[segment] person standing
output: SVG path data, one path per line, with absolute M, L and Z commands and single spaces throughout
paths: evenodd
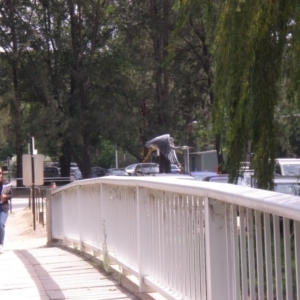
M 0 253 L 1 255 L 4 251 L 3 247 L 4 243 L 5 233 L 5 224 L 7 220 L 8 216 L 9 207 L 9 203 L 8 201 L 12 199 L 12 186 L 10 186 L 10 189 L 4 193 L 2 193 L 3 187 L 5 185 L 10 183 L 7 180 L 3 179 L 3 169 L 4 168 L 0 167 L 0 196 L 1 194 L 0 203 Z

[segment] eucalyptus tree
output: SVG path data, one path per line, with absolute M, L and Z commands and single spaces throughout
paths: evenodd
M 150 1 L 118 1 L 116 7 L 118 11 L 118 27 L 122 42 L 122 47 L 127 53 L 128 58 L 132 63 L 132 68 L 130 72 L 135 81 L 136 92 L 131 105 L 136 108 L 130 114 L 135 116 L 139 130 L 141 145 L 155 136 L 171 132 L 177 144 L 186 144 L 189 130 L 187 126 L 193 119 L 198 119 L 200 128 L 204 123 L 207 127 L 210 102 L 208 99 L 211 88 L 208 83 L 211 75 L 210 65 L 205 71 L 203 67 L 203 61 L 209 62 L 209 57 L 204 55 L 201 47 L 205 48 L 207 44 L 197 36 L 201 24 L 196 24 L 197 20 L 191 18 L 192 26 L 190 23 L 180 31 L 180 37 L 174 41 L 174 34 L 179 15 L 173 8 L 175 1 L 148 0 Z M 143 157 L 146 157 L 148 149 L 144 149 Z
M 167 16 L 170 11 L 169 1 L 130 1 L 122 0 L 114 3 L 114 7 L 117 16 L 116 21 L 117 26 L 116 39 L 113 41 L 115 50 L 118 46 L 120 55 L 124 58 L 122 65 L 127 67 L 122 69 L 127 78 L 128 85 L 122 85 L 123 95 L 128 97 L 123 99 L 125 117 L 134 134 L 123 132 L 123 136 L 127 134 L 131 141 L 124 140 L 123 147 L 139 160 L 142 160 L 148 150 L 144 146 L 145 142 L 151 137 L 159 131 L 166 130 L 168 115 L 167 108 L 169 85 L 167 72 L 163 67 L 163 58 L 165 55 L 165 45 L 167 42 L 169 29 L 168 26 L 168 17 L 164 18 L 164 11 Z
M 206 5 L 206 1 L 190 1 L 189 5 L 176 1 L 174 7 L 178 13 L 177 27 L 173 32 L 171 42 L 168 48 L 169 54 L 167 63 L 171 69 L 174 68 L 174 81 L 177 88 L 177 105 L 173 105 L 182 112 L 181 116 L 184 127 L 193 120 L 197 120 L 197 124 L 194 136 L 197 140 L 195 144 L 205 151 L 213 147 L 217 149 L 218 161 L 219 166 L 223 166 L 224 161 L 220 141 L 220 135 L 216 134 L 212 131 L 211 113 L 214 100 L 214 92 L 213 88 L 214 80 L 214 70 L 212 53 L 212 46 L 214 38 L 214 31 L 216 27 L 216 8 Z
M 109 74 L 101 73 L 101 68 L 105 70 L 105 57 L 109 57 L 110 52 L 107 46 L 107 41 L 112 38 L 115 29 L 112 21 L 109 1 L 65 1 L 57 0 L 55 1 L 41 1 L 36 3 L 34 16 L 36 34 L 31 43 L 32 51 L 29 55 L 36 73 L 33 77 L 32 93 L 39 97 L 39 101 L 35 106 L 39 111 L 41 118 L 36 118 L 36 122 L 45 129 L 44 134 L 39 130 L 35 130 L 43 144 L 57 152 L 61 160 L 63 174 L 68 173 L 71 157 L 77 162 L 85 178 L 90 175 L 91 157 L 91 148 L 93 143 L 105 128 L 101 126 L 101 117 L 105 114 L 101 112 L 106 103 L 107 98 L 102 98 L 106 85 L 98 83 Z
M 128 58 L 133 64 L 133 75 L 138 81 L 139 92 L 137 89 L 136 94 L 138 98 L 137 107 L 142 118 L 142 125 L 139 130 L 143 144 L 149 139 L 149 135 L 157 134 L 159 130 L 165 130 L 167 125 L 169 116 L 167 111 L 170 98 L 169 93 L 170 87 L 170 83 L 168 71 L 163 65 L 167 53 L 167 49 L 171 29 L 174 24 L 171 7 L 172 5 L 172 0 L 160 1 L 162 0 L 151 0 L 145 1 L 140 0 L 136 1 L 119 1 L 115 7 L 119 14 L 119 31 L 124 46 L 128 54 Z

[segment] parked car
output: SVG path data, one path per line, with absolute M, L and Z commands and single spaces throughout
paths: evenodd
M 136 165 L 134 170 L 132 174 L 132 176 L 141 176 L 148 175 L 156 173 L 159 173 L 159 164 L 155 163 L 140 163 Z
M 96 167 L 92 167 L 91 170 L 91 178 L 100 177 L 105 176 L 107 171 L 107 169 L 101 167 L 95 166 Z
M 82 178 L 82 174 L 78 167 L 71 167 L 70 170 L 70 176 L 72 181 L 79 180 L 83 179 Z
M 299 176 L 300 174 L 300 159 L 294 158 L 277 158 L 275 164 L 275 173 L 276 175 L 289 176 Z
M 300 196 L 300 178 L 297 176 L 275 176 L 274 179 L 274 191 L 286 194 L 288 194 L 296 196 Z
M 209 171 L 196 171 L 192 172 L 187 173 L 192 176 L 197 180 L 202 180 L 206 177 L 210 176 L 214 176 L 218 175 L 217 173 Z
M 129 174 L 127 175 L 132 175 L 135 169 L 135 167 L 139 164 L 137 163 L 133 164 L 132 164 L 126 167 L 125 166 L 125 171 Z
M 206 177 L 201 180 L 203 181 L 215 182 L 224 183 L 229 183 L 229 178 L 228 174 L 217 174 L 215 175 L 211 175 Z M 242 177 L 238 177 L 236 185 L 248 186 Z
M 104 175 L 108 176 L 112 175 L 117 176 L 129 176 L 127 172 L 126 173 L 125 169 L 121 169 L 111 168 L 106 170 L 106 174 Z
M 44 170 L 44 178 L 56 177 L 60 177 L 60 172 L 58 167 L 45 167 Z
M 228 175 L 224 174 L 217 174 L 213 175 L 210 175 L 203 178 L 202 181 L 216 182 L 223 183 L 228 183 L 229 178 Z
M 247 186 L 254 187 L 256 185 L 254 175 L 254 170 L 249 169 L 244 171 L 242 170 L 240 170 L 240 175 L 239 175 L 242 180 L 243 178 L 243 180 Z
M 50 186 L 52 182 L 59 182 L 61 186 L 61 184 L 63 184 L 60 179 L 60 169 L 57 167 L 53 166 L 49 167 L 45 167 L 43 171 L 44 175 L 44 181 L 43 185 L 46 186 Z
M 175 164 L 171 164 L 171 173 L 176 174 L 180 174 L 181 172 L 181 171 L 180 167 Z

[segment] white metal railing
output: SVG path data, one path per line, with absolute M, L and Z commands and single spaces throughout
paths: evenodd
M 77 247 L 83 251 L 91 251 L 107 263 L 116 264 L 122 269 L 139 278 L 140 292 L 145 292 L 151 289 L 160 293 L 168 299 L 196 299 L 222 300 L 245 299 L 300 299 L 300 248 L 300 198 L 283 194 L 235 185 L 169 178 L 137 177 L 110 177 L 78 181 L 49 192 L 49 198 L 47 210 L 48 240 L 59 239 L 63 243 Z

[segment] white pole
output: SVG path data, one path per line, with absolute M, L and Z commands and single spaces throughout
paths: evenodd
M 34 137 L 30 138 L 32 139 L 32 154 L 34 154 L 35 146 L 35 142 Z
M 117 146 L 115 149 L 115 165 L 117 169 L 118 167 L 118 155 Z
M 189 164 L 189 147 L 187 147 L 187 171 L 188 173 L 190 169 Z
M 184 160 L 184 170 L 187 174 L 187 153 L 188 152 L 184 151 L 184 156 L 183 154 Z M 185 147 L 184 150 L 186 150 Z

